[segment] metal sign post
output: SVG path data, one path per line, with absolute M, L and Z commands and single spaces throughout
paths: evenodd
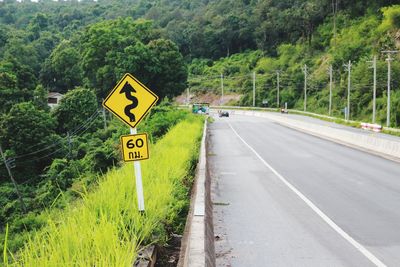
M 144 198 L 143 189 L 142 178 L 141 165 L 140 161 L 134 161 L 134 167 L 135 175 L 136 187 L 137 195 L 138 207 L 139 211 L 144 212 L 145 210 Z M 137 129 L 135 128 L 130 128 L 130 133 L 133 134 L 137 134 Z
M 145 133 L 139 135 L 144 135 L 143 140 L 138 136 L 136 126 L 156 103 L 158 100 L 158 96 L 156 95 L 132 75 L 127 72 L 103 102 L 103 106 L 110 111 L 130 127 L 130 132 L 133 139 L 129 139 L 125 145 L 124 141 L 126 136 L 122 136 L 121 139 L 124 161 L 134 161 L 134 166 L 136 186 L 138 206 L 138 209 L 141 213 L 145 211 L 142 176 L 140 160 L 148 159 L 148 153 L 147 136 Z M 128 149 L 125 156 L 124 148 Z M 133 144 L 133 140 L 136 140 Z

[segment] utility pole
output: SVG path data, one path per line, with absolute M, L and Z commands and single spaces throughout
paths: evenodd
M 186 103 L 189 107 L 190 99 L 190 92 L 189 85 L 187 89 Z
M 106 114 L 104 106 L 102 109 L 102 114 L 104 125 L 104 129 L 108 128 L 107 127 L 107 125 Z M 104 102 L 104 98 L 103 97 L 102 102 Z M 67 134 L 69 134 L 68 132 Z
M 308 110 L 307 109 L 307 83 L 308 69 L 306 63 L 303 68 L 304 76 L 304 111 Z
M 71 154 L 72 150 L 72 143 L 71 136 L 69 132 L 67 132 L 68 149 L 68 154 L 71 159 L 72 157 L 72 152 Z
M 339 0 L 332 0 L 333 19 L 333 23 L 334 39 L 334 45 L 336 48 L 336 37 L 337 33 L 335 32 L 337 32 L 336 25 L 336 17 L 338 10 L 338 4 Z
M 102 113 L 104 124 L 104 129 L 108 128 L 107 127 L 107 125 L 106 114 L 104 106 L 102 109 Z
M 222 105 L 224 96 L 224 82 L 223 78 L 224 80 L 224 76 L 221 72 L 220 79 L 221 77 L 221 98 L 220 102 L 221 104 L 219 105 Z
M 25 213 L 27 210 L 27 209 L 21 194 L 18 188 L 18 186 L 12 174 L 11 169 L 10 163 L 13 161 L 7 160 L 6 160 L 5 156 L 1 147 L 0 145 L 0 153 L 3 160 L 8 173 L 12 182 L 13 183 L 17 194 L 22 207 Z
M 280 106 L 280 70 L 278 70 L 276 71 L 277 77 L 277 108 L 281 107 Z
M 347 101 L 346 119 L 346 120 L 350 120 L 350 98 L 351 80 L 351 70 L 352 64 L 350 59 L 348 63 L 349 64 L 344 64 L 345 67 L 348 72 L 348 84 Z
M 255 97 L 256 83 L 255 85 L 256 81 L 256 75 L 254 71 L 253 74 L 253 107 L 255 107 Z
M 391 61 L 393 61 L 392 54 L 394 54 L 398 52 L 399 51 L 392 50 L 390 51 L 382 51 L 382 53 L 386 53 L 387 54 L 387 58 L 386 60 L 388 64 L 388 71 L 387 90 L 387 113 L 386 126 L 389 127 L 390 127 L 390 117 L 391 101 L 390 97 L 391 93 Z
M 333 79 L 333 67 L 331 64 L 328 69 L 330 80 L 329 91 L 330 89 L 329 94 L 329 116 L 333 115 L 332 114 L 332 95 Z
M 373 106 L 372 123 L 376 124 L 376 96 L 377 78 L 377 56 L 374 56 L 372 61 L 367 61 L 368 63 L 372 63 L 372 67 L 369 68 L 373 68 Z

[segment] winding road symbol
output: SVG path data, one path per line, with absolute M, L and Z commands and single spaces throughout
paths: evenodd
M 133 102 L 124 108 L 124 111 L 125 115 L 129 117 L 131 123 L 136 121 L 135 115 L 130 111 L 138 106 L 138 99 L 132 94 L 137 92 L 136 91 L 127 81 L 119 93 L 122 94 L 124 93 L 126 98 L 131 101 Z
M 132 75 L 127 73 L 118 83 L 108 95 L 103 102 L 103 106 L 131 128 L 135 128 L 142 120 L 152 107 L 157 103 L 158 99 L 157 95 L 149 89 Z

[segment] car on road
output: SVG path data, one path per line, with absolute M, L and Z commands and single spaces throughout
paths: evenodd
M 220 117 L 229 117 L 229 112 L 227 111 L 218 111 L 219 118 Z

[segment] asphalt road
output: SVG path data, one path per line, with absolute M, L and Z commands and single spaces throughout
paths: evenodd
M 235 115 L 228 118 L 216 118 L 209 128 L 208 158 L 213 183 L 212 188 L 212 200 L 214 204 L 214 230 L 216 237 L 217 266 L 249 267 L 264 266 L 400 266 L 400 164 L 363 152 L 290 129 L 263 118 Z
M 342 130 L 363 135 L 375 136 L 384 139 L 395 141 L 400 141 L 400 137 L 387 134 L 381 132 L 379 133 L 368 130 L 364 130 L 364 129 L 346 126 L 345 125 L 327 121 L 308 116 L 296 114 L 283 114 L 275 112 L 268 112 L 269 114 L 270 115 L 278 117 L 288 117 L 288 118 L 297 120 L 305 122 L 324 126 Z M 230 109 L 231 113 L 235 113 L 235 110 L 231 110 Z

